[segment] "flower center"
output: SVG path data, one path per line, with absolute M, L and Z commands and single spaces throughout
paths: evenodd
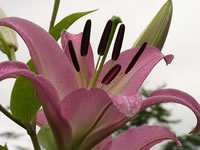
M 81 72 L 80 70 L 79 63 L 77 59 L 76 54 L 74 50 L 73 44 L 71 40 L 68 41 L 68 45 L 72 61 L 73 64 L 75 69 L 79 74 L 84 88 L 94 88 L 97 87 L 98 80 L 103 68 L 103 66 L 105 62 L 113 37 L 115 31 L 118 23 L 119 23 L 119 18 L 111 20 L 110 21 L 109 19 L 105 27 L 99 44 L 97 52 L 99 56 L 91 78 L 88 87 L 87 87 L 86 83 L 87 79 L 86 67 L 86 62 L 89 44 L 90 42 L 91 24 L 91 20 L 87 20 L 87 21 L 84 28 L 81 41 L 81 46 L 80 53 L 83 58 L 83 71 Z M 113 67 L 114 62 L 118 60 L 120 53 L 123 41 L 125 29 L 125 25 L 121 24 L 118 31 L 114 45 L 111 59 L 112 59 L 107 71 L 107 72 L 98 87 L 100 88 L 104 88 L 104 85 L 108 85 L 106 89 L 104 90 L 110 91 L 115 87 L 116 89 L 120 89 L 120 85 L 118 83 L 124 78 L 126 78 L 126 76 L 135 65 L 138 60 L 143 53 L 147 45 L 146 41 L 140 48 L 137 53 L 133 57 L 126 69 L 125 72 L 121 72 L 121 75 L 117 76 L 119 75 L 121 69 L 121 65 L 117 64 Z M 117 95 L 119 90 L 115 90 L 114 95 Z

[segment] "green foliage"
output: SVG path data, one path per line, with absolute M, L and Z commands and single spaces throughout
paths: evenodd
M 6 146 L 1 146 L 0 144 L 0 150 L 8 150 L 7 146 L 5 145 Z
M 40 107 L 41 106 L 39 101 L 35 96 L 35 94 L 34 87 L 30 81 L 23 77 L 19 76 L 18 78 L 17 76 L 16 82 L 15 82 L 11 96 L 10 108 L 13 116 L 17 119 L 24 123 L 27 123 L 31 121 Z M 36 69 L 33 64 L 32 61 L 29 61 L 28 64 L 31 70 L 36 73 Z
M 182 143 L 182 147 L 177 147 L 176 143 L 174 142 L 168 142 L 168 143 L 164 145 L 162 149 L 165 150 L 200 150 L 200 134 L 195 134 L 197 135 L 187 135 L 178 137 L 178 138 L 181 142 Z
M 140 36 L 134 44 L 133 47 L 136 47 L 141 45 L 145 42 L 148 42 L 149 45 L 152 45 L 160 49 L 161 50 L 165 42 L 167 36 L 171 21 L 173 8 L 171 0 L 168 0 L 163 6 L 151 22 Z
M 50 34 L 54 37 L 55 40 L 59 40 L 60 36 L 61 38 L 61 33 L 64 29 L 68 29 L 75 21 L 84 16 L 97 10 L 91 10 L 93 11 L 81 12 L 72 14 L 64 18 L 58 23 L 50 30 Z
M 38 134 L 38 139 L 40 144 L 47 150 L 55 150 L 57 149 L 56 146 L 52 132 L 49 126 L 47 125 L 49 124 L 47 124 L 43 126 L 40 130 Z
M 18 134 L 13 132 L 2 132 L 4 133 L 0 133 L 0 137 L 12 139 L 16 139 L 22 136 L 22 134 Z

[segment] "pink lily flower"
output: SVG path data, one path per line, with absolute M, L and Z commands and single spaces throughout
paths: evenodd
M 146 77 L 157 63 L 164 58 L 168 64 L 172 61 L 173 55 L 164 56 L 157 48 L 144 44 L 140 47 L 127 50 L 123 52 L 119 55 L 124 32 L 124 25 L 121 25 L 118 34 L 112 59 L 104 65 L 99 67 L 99 76 L 97 69 L 95 71 L 93 53 L 89 41 L 91 22 L 87 22 L 83 33 L 76 35 L 63 31 L 62 36 L 62 50 L 55 40 L 44 30 L 33 23 L 23 19 L 11 17 L 12 18 L 0 19 L 0 25 L 8 26 L 16 31 L 24 40 L 29 50 L 32 59 L 37 69 L 38 74 L 31 72 L 26 64 L 19 62 L 13 62 L 9 61 L 0 63 L 0 80 L 13 77 L 22 76 L 30 80 L 36 88 L 36 94 L 42 105 L 44 113 L 39 111 L 38 116 L 38 125 L 43 126 L 47 121 L 51 129 L 57 145 L 57 150 L 86 150 L 90 149 L 97 150 L 119 150 L 123 149 L 130 150 L 134 149 L 137 150 L 142 149 L 146 150 L 166 139 L 171 139 L 176 141 L 178 145 L 181 145 L 174 133 L 170 132 L 167 128 L 156 126 L 144 126 L 128 130 L 113 139 L 110 135 L 138 113 L 151 105 L 163 102 L 173 102 L 183 104 L 192 110 L 195 114 L 197 118 L 197 125 L 193 133 L 199 132 L 200 128 L 200 107 L 194 98 L 184 92 L 173 89 L 158 90 L 153 92 L 144 102 L 138 91 Z M 103 57 L 112 25 L 112 21 L 108 21 L 98 50 L 98 54 Z M 114 67 L 110 67 L 112 63 Z

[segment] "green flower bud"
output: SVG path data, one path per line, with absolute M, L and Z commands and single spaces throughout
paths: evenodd
M 171 21 L 173 8 L 171 0 L 168 0 L 159 11 L 157 14 L 150 23 L 134 44 L 133 47 L 136 47 L 141 45 L 145 42 L 147 42 L 149 46 L 150 45 L 154 46 L 160 49 L 161 50 L 165 42 L 167 36 Z
M 18 48 L 17 40 L 16 35 L 16 33 L 11 29 L 7 27 L 1 26 L 0 29 L 0 50 L 8 56 L 10 60 L 11 55 L 11 51 L 15 50 L 13 51 L 16 51 Z M 3 10 L 0 7 L 0 18 L 4 18 L 7 17 Z

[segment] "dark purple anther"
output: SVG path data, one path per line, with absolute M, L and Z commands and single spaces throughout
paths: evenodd
M 112 60 L 116 61 L 118 58 L 120 54 L 120 52 L 122 45 L 124 35 L 125 29 L 125 25 L 123 24 L 121 24 L 116 38 L 113 50 L 112 56 Z
M 118 64 L 117 64 L 106 74 L 101 83 L 107 85 L 116 77 L 121 69 L 121 66 Z
M 112 28 L 112 21 L 110 20 L 109 19 L 104 29 L 104 31 L 101 38 L 98 48 L 98 55 L 103 56 L 108 42 L 109 38 Z
M 71 40 L 69 40 L 68 44 L 69 50 L 71 57 L 74 67 L 78 73 L 79 71 L 80 73 L 80 69 L 78 61 L 74 50 L 73 44 Z
M 84 28 L 82 37 L 81 46 L 81 56 L 86 56 L 88 52 L 88 49 L 90 40 L 91 26 L 91 20 L 87 20 L 87 21 Z
M 144 51 L 147 45 L 147 42 L 143 43 L 143 44 L 138 51 L 131 61 L 126 70 L 125 73 L 126 74 L 133 68 L 137 61 Z

